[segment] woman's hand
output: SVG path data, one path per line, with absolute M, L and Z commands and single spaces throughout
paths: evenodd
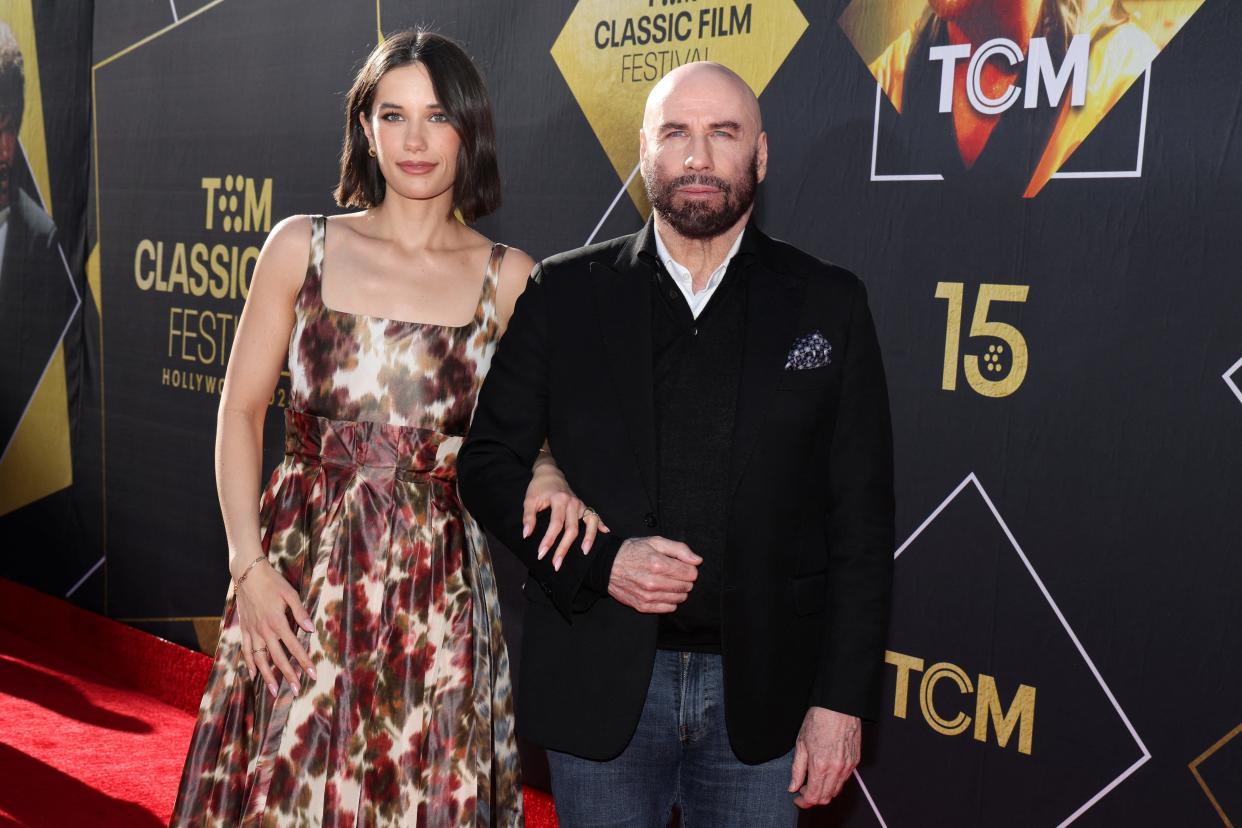
M 584 554 L 588 553 L 599 531 L 609 533 L 609 529 L 595 512 L 591 510 L 574 494 L 553 458 L 545 452 L 540 455 L 533 468 L 533 475 L 523 503 L 523 538 L 529 537 L 535 528 L 537 514 L 545 509 L 551 509 L 549 525 L 538 551 L 538 558 L 542 560 L 561 536 L 553 556 L 553 566 L 558 572 L 563 560 L 579 533 L 579 523 L 585 525 L 581 547 Z
M 265 560 L 253 566 L 236 590 L 236 605 L 242 634 L 243 656 L 250 678 L 254 680 L 257 670 L 274 698 L 277 692 L 277 684 L 273 670 L 273 663 L 293 688 L 295 693 L 300 692 L 300 682 L 289 657 L 299 664 L 312 679 L 316 677 L 311 661 L 289 624 L 286 611 L 290 612 L 299 626 L 308 632 L 314 632 L 314 625 L 293 587 Z

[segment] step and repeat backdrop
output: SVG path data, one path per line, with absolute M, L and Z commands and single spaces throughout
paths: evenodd
M 58 222 L 64 255 L 38 260 L 38 274 L 0 266 L 0 297 L 14 274 L 61 282 L 44 315 L 70 335 L 45 349 L 43 385 L 5 378 L 4 572 L 176 641 L 211 651 L 228 580 L 212 467 L 215 414 L 230 347 L 257 254 L 272 224 L 288 214 L 331 212 L 346 90 L 361 61 L 383 33 L 423 23 L 462 41 L 486 73 L 497 117 L 505 203 L 480 229 L 537 257 L 637 230 L 649 212 L 636 171 L 642 103 L 653 83 L 678 64 L 708 58 L 734 67 L 760 95 L 772 156 L 756 213 L 765 231 L 858 272 L 867 283 L 886 359 L 897 449 L 896 597 L 882 719 L 867 731 L 863 765 L 841 801 L 808 817 L 809 825 L 884 826 L 1242 825 L 1242 143 L 1242 8 L 1229 0 L 395 0 L 343 3 L 326 0 L 114 0 L 94 8 L 90 67 L 58 71 L 59 97 L 50 99 L 48 61 L 72 64 L 72 45 L 33 24 L 68 12 L 7 0 L 0 7 L 25 57 L 25 119 L 0 114 L 0 130 L 19 129 L 23 162 L 0 168 L 10 195 L 8 245 L 14 244 L 19 197 Z M 516 564 L 496 548 L 510 640 L 522 626 Z M 72 109 L 92 140 L 52 139 L 52 109 Z M 285 381 L 273 395 L 265 461 L 277 462 Z M 54 169 L 79 180 L 62 226 Z M 536 751 L 526 751 L 532 779 L 543 773 Z

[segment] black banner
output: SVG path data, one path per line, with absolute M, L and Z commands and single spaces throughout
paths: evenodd
M 638 229 L 648 211 L 635 170 L 642 101 L 657 78 L 687 60 L 721 60 L 759 91 L 772 157 L 756 213 L 765 231 L 860 273 L 870 293 L 888 370 L 897 452 L 898 521 L 897 586 L 882 722 L 868 730 L 862 767 L 841 801 L 815 816 L 818 825 L 1211 825 L 1242 821 L 1242 705 L 1238 701 L 1242 566 L 1235 505 L 1242 501 L 1242 234 L 1242 9 L 1227 0 L 867 0 L 452 2 L 341 4 L 318 0 L 122 3 L 96 15 L 94 69 L 96 216 L 90 256 L 99 263 L 100 332 L 81 319 L 86 355 L 102 354 L 83 394 L 102 405 L 102 421 L 79 440 L 102 457 L 97 480 L 101 515 L 79 531 L 92 551 L 58 579 L 104 597 L 109 615 L 210 650 L 227 582 L 226 555 L 211 466 L 219 384 L 258 248 L 273 223 L 292 213 L 331 212 L 346 88 L 380 33 L 426 22 L 463 42 L 485 70 L 497 117 L 505 206 L 480 229 L 537 257 Z M 516 564 L 497 548 L 510 640 L 520 628 Z M 274 397 L 265 440 L 268 468 L 278 454 L 283 384 Z M 962 16 L 986 4 L 995 14 Z

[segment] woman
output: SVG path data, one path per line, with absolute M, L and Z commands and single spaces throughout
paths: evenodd
M 274 228 L 259 258 L 231 357 L 219 412 L 216 469 L 234 585 L 175 807 L 173 825 L 517 825 L 523 818 L 508 669 L 491 565 L 482 536 L 457 499 L 454 462 L 495 346 L 534 262 L 523 253 L 491 242 L 464 224 L 495 210 L 500 198 L 490 106 L 478 71 L 458 45 L 435 34 L 413 30 L 387 39 L 372 53 L 350 90 L 337 203 L 363 211 L 331 217 L 292 217 Z M 584 511 L 549 458 L 539 460 L 527 499 L 528 526 L 536 508 L 558 505 L 544 548 L 566 527 L 556 555 L 566 552 Z M 286 418 L 286 458 L 258 496 L 263 416 L 287 355 L 291 392 Z M 585 538 L 605 528 L 587 509 Z

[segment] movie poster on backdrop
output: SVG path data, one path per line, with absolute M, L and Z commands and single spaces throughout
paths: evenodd
M 838 22 L 877 81 L 871 178 L 878 181 L 934 181 L 965 176 L 991 180 L 987 186 L 1033 198 L 1054 178 L 1112 178 L 1141 175 L 1151 63 L 1204 1 L 1195 0 L 1061 0 L 1033 3 L 1028 0 L 996 0 L 989 15 L 972 14 L 970 5 L 948 0 L 853 0 Z M 1072 156 L 1137 82 L 1145 92 L 1122 116 L 1109 118 L 1109 139 L 1071 161 Z M 1022 18 L 1030 16 L 1029 35 Z
M 290 214 L 332 212 L 343 104 L 349 76 L 376 42 L 375 12 L 344 15 L 327 4 L 265 3 L 260 11 L 238 1 L 210 5 L 154 36 L 100 59 L 95 66 L 98 164 L 99 242 L 103 271 L 103 384 L 110 613 L 180 641 L 211 648 L 227 584 L 227 551 L 215 490 L 213 460 L 216 414 L 229 354 L 261 246 L 276 221 Z M 264 479 L 283 452 L 283 416 L 289 380 L 283 374 L 272 398 L 264 434 Z
M 68 381 L 65 341 L 73 321 L 78 320 L 82 299 L 53 216 L 60 211 L 70 215 L 80 204 L 53 202 L 51 163 L 67 164 L 71 175 L 80 164 L 50 154 L 34 12 L 30 0 L 0 1 L 0 356 L 0 507 L 1 517 L 73 484 Z M 55 110 L 69 102 L 53 99 L 47 104 Z M 59 45 L 49 41 L 45 49 Z

